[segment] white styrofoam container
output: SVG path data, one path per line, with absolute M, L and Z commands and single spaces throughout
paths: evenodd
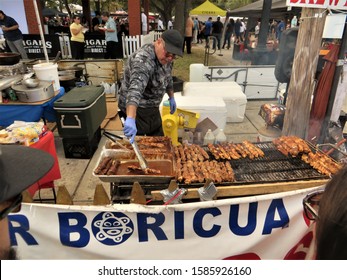
M 212 90 L 216 89 L 216 86 L 227 89 L 231 90 L 238 89 L 242 91 L 242 88 L 237 82 L 233 81 L 227 81 L 223 82 L 217 81 L 219 82 L 185 82 L 183 88 L 183 92 L 187 90 L 192 90 L 196 89 L 205 88 L 212 89 Z
M 227 122 L 243 122 L 245 114 L 247 101 L 246 95 L 242 91 L 240 86 L 235 82 L 212 82 L 208 83 L 202 82 L 187 82 L 184 86 L 182 94 L 183 96 L 208 97 L 222 97 L 226 105 L 227 111 Z
M 213 97 L 195 96 L 183 96 L 175 94 L 175 99 L 177 108 L 194 112 L 199 112 L 200 116 L 198 123 L 202 121 L 206 118 L 208 118 L 215 123 L 218 128 L 224 129 L 226 124 L 227 114 L 227 110 L 226 105 L 222 97 L 216 97 L 218 98 Z M 160 105 L 160 112 L 164 101 L 167 100 L 165 97 Z

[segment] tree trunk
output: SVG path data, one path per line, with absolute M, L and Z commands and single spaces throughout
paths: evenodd
M 185 20 L 185 1 L 177 1 L 176 4 L 175 10 L 174 29 L 178 30 L 181 34 L 183 36 L 184 36 Z
M 88 0 L 82 0 L 83 13 L 84 17 L 85 15 L 86 21 L 88 24 L 88 26 L 91 33 L 92 31 L 92 23 L 90 9 L 90 1 Z
M 314 89 L 314 81 L 316 72 L 325 20 L 326 14 L 323 14 L 323 9 L 302 8 L 301 22 L 298 34 L 292 70 L 290 84 L 289 84 L 283 130 L 282 131 L 282 135 L 295 135 L 305 139 L 307 134 L 310 113 L 311 99 Z M 317 17 L 314 15 L 322 15 Z

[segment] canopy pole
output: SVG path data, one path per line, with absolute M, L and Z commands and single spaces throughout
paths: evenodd
M 49 63 L 49 59 L 45 42 L 42 26 L 40 17 L 36 0 L 33 0 L 33 2 L 35 10 L 37 20 L 39 28 L 41 40 L 42 41 L 42 45 L 44 53 L 46 60 L 47 63 Z

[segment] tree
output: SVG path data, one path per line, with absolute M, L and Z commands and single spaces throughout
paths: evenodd
M 150 7 L 154 9 L 153 11 L 158 12 L 161 16 L 162 20 L 166 25 L 168 21 L 172 19 L 173 14 L 176 3 L 177 2 L 182 2 L 182 1 L 162 0 L 150 0 Z

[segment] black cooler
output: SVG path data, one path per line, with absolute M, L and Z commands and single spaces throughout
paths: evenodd
M 66 158 L 91 158 L 98 146 L 101 136 L 100 125 L 104 119 L 107 113 L 106 104 L 106 100 L 104 92 L 104 87 L 100 86 L 85 86 L 81 87 L 75 87 L 58 100 L 54 102 L 54 108 L 56 112 L 58 132 L 63 139 L 63 143 L 65 155 Z

